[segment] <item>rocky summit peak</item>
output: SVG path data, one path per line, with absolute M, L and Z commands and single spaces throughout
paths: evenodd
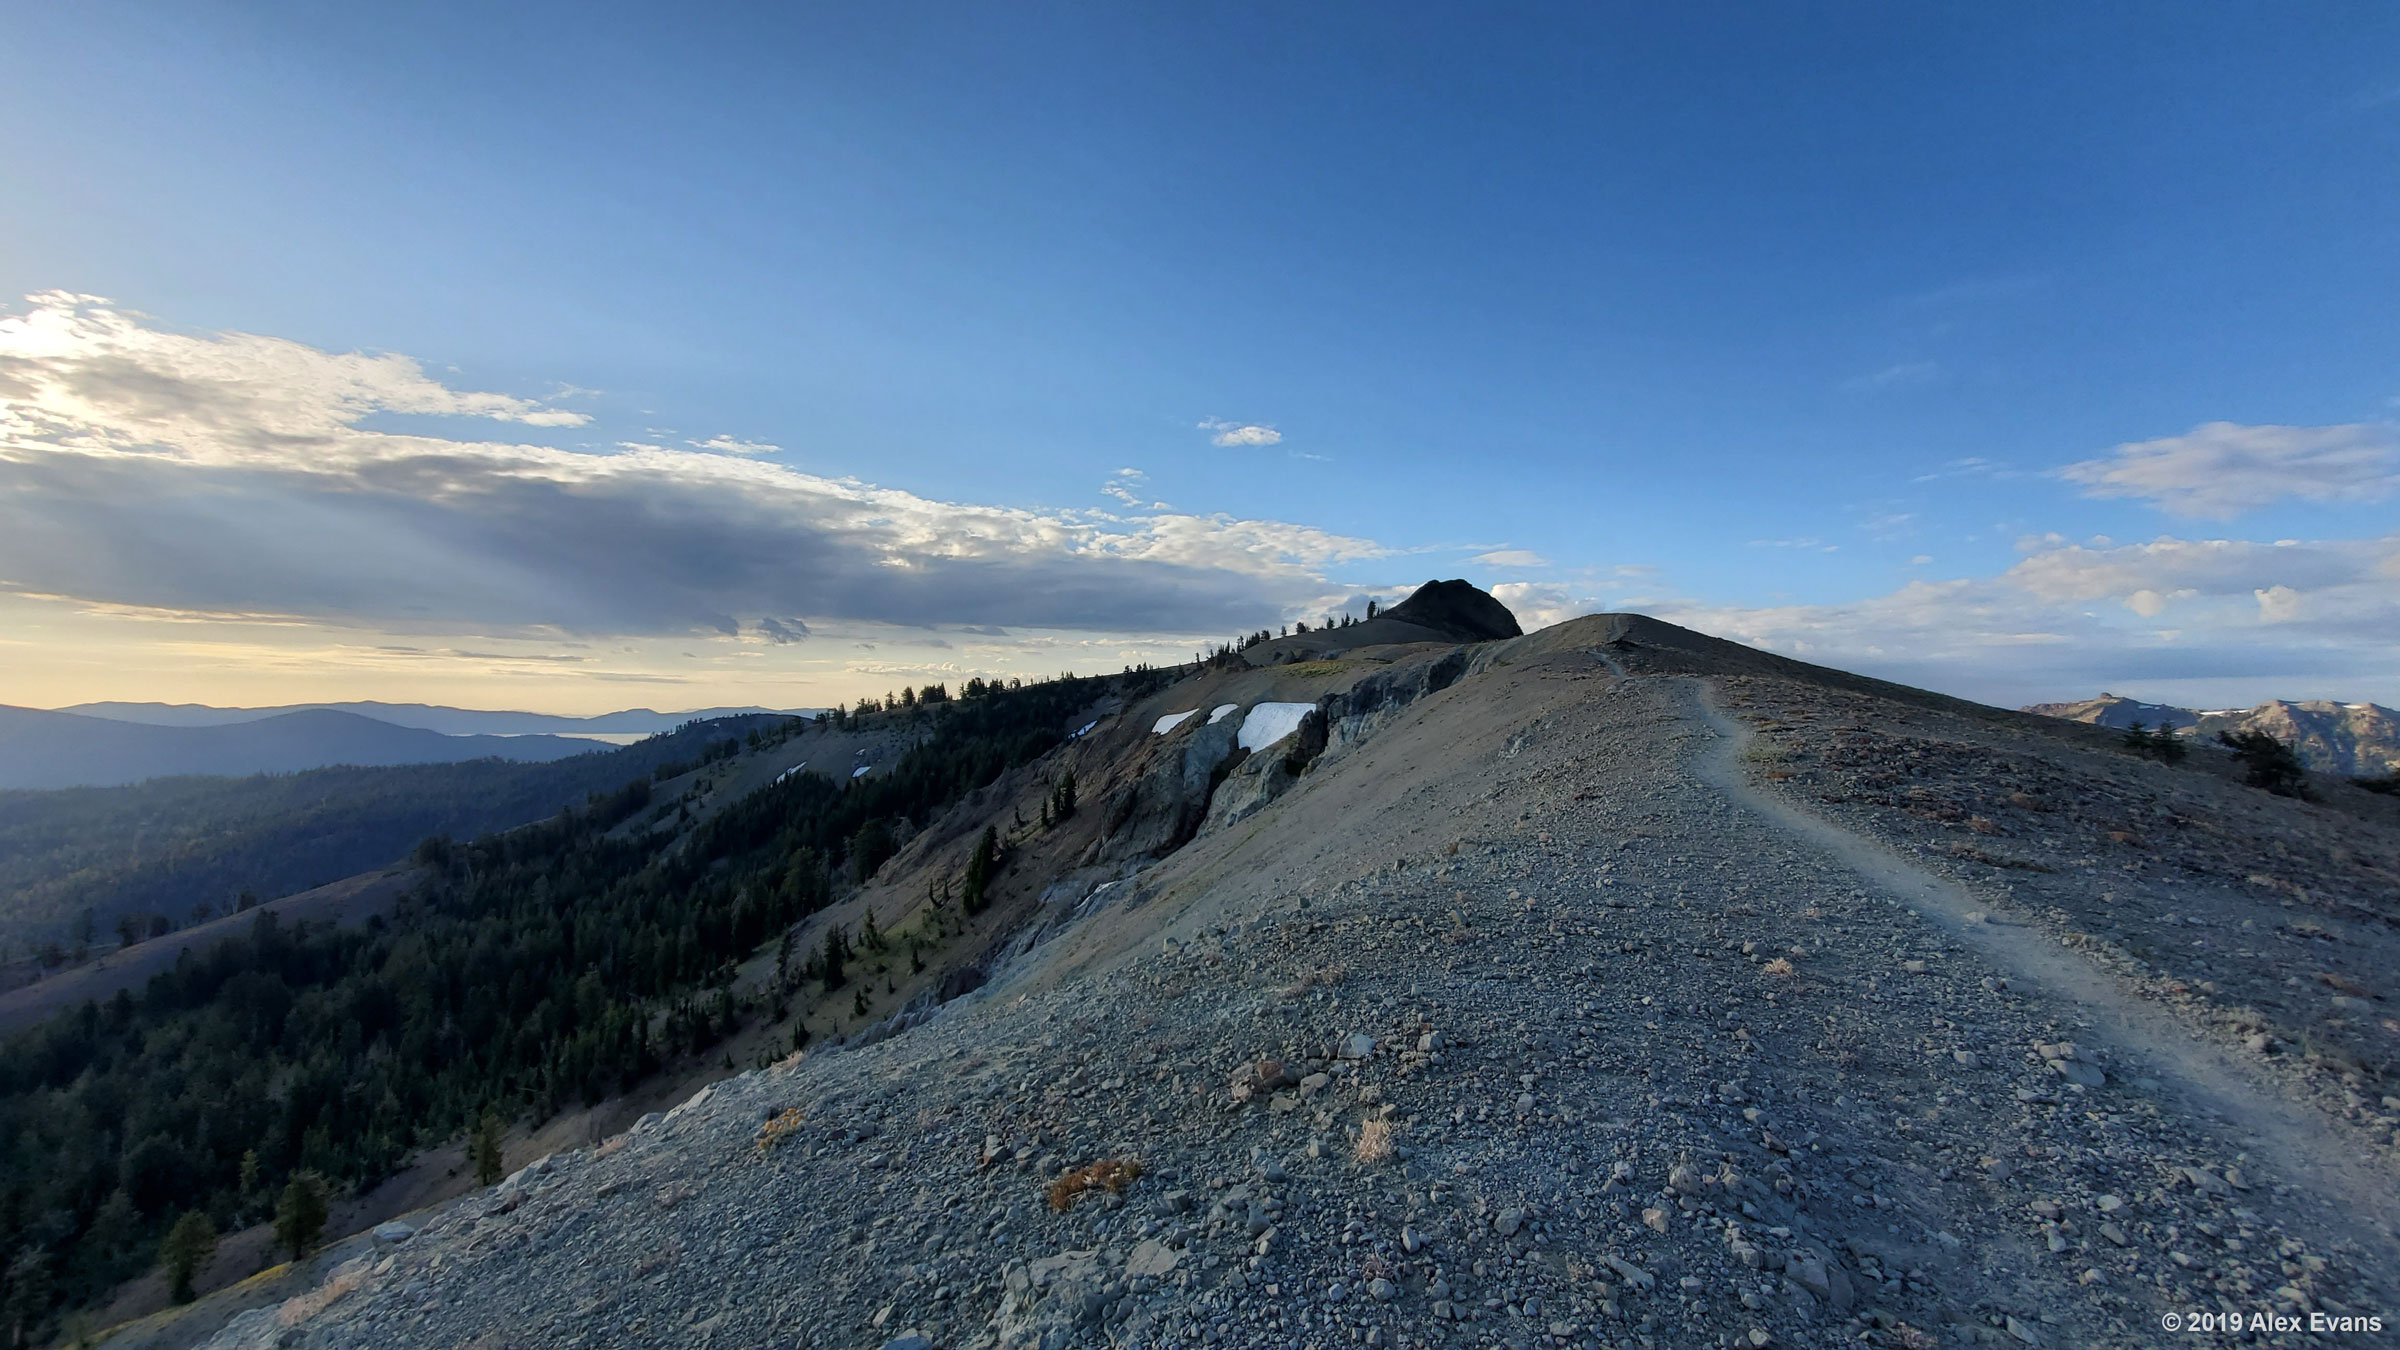
M 1463 641 L 1483 641 L 1517 637 L 1523 633 L 1513 613 L 1495 597 L 1462 579 L 1429 580 L 1402 603 L 1385 612 L 1388 618 L 1444 633 Z

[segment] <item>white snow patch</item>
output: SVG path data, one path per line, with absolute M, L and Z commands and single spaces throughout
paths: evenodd
M 1223 720 L 1229 715 L 1238 710 L 1240 705 L 1231 703 L 1220 705 L 1213 709 L 1208 720 L 1208 725 L 1213 725 Z
M 778 785 L 805 769 L 807 762 L 803 761 L 779 773 L 774 782 Z
M 1195 715 L 1198 710 L 1194 709 L 1163 715 L 1154 723 L 1153 734 L 1158 735 L 1167 734 Z
M 1080 738 L 1093 730 L 1097 725 L 1097 718 L 1071 734 L 1070 739 Z
M 862 765 L 853 769 L 850 776 L 854 779 L 865 775 L 869 773 L 873 766 L 869 765 Z
M 1297 731 L 1306 715 L 1315 709 L 1315 703 L 1283 702 L 1263 702 L 1251 708 L 1237 736 L 1237 745 L 1256 752 L 1272 745 Z

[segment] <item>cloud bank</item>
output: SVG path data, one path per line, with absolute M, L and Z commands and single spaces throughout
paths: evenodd
M 604 450 L 378 430 L 385 414 L 432 416 L 554 431 L 586 425 L 587 415 L 508 395 L 450 389 L 403 355 L 328 352 L 286 340 L 237 333 L 181 334 L 93 297 L 48 293 L 0 323 L 0 584 L 18 592 L 171 612 L 267 617 L 410 630 L 656 635 L 752 632 L 779 643 L 806 636 L 798 617 L 1141 633 L 1212 633 L 1248 628 L 1265 612 L 1304 611 L 1328 591 L 1327 567 L 1386 555 L 1376 543 L 1290 523 L 1163 511 L 1129 517 L 939 501 L 854 480 L 814 476 L 756 458 L 773 447 L 720 436 L 689 449 L 625 442 Z

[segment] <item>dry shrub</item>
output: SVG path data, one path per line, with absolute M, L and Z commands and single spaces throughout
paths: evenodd
M 756 1138 L 756 1149 L 762 1157 L 796 1134 L 806 1122 L 806 1118 L 799 1106 L 785 1108 L 763 1124 Z
M 1394 1129 L 1386 1119 L 1374 1118 L 1363 1122 L 1354 1147 L 1354 1159 L 1360 1163 L 1369 1165 L 1380 1164 L 1391 1159 L 1394 1152 Z
M 1143 1172 L 1140 1163 L 1134 1159 L 1116 1158 L 1097 1161 L 1068 1171 L 1053 1182 L 1048 1191 L 1048 1203 L 1053 1210 L 1064 1212 L 1084 1193 L 1098 1188 L 1119 1194 Z
M 1796 967 L 1787 957 L 1777 957 L 1763 964 L 1762 969 L 1766 974 L 1782 977 L 1790 976 L 1795 973 Z

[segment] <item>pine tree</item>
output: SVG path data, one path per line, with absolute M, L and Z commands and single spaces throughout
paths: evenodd
M 825 989 L 829 992 L 842 986 L 847 981 L 844 966 L 844 946 L 838 926 L 833 926 L 828 929 L 822 949 L 821 971 Z
M 2171 764 L 2182 762 L 2189 750 L 2171 722 L 2163 722 L 2152 734 L 2151 753 L 2161 761 Z
M 161 1260 L 169 1276 L 171 1299 L 178 1304 L 190 1303 L 196 1296 L 193 1281 L 197 1272 L 215 1253 L 218 1235 L 213 1223 L 204 1212 L 193 1210 L 183 1214 L 165 1236 L 161 1248 Z
M 2308 795 L 2305 768 L 2292 748 L 2268 733 L 2257 729 L 2249 729 L 2234 733 L 2219 732 L 2218 738 L 2244 766 L 2248 785 L 2279 795 L 2304 798 Z
M 277 1244 L 290 1250 L 295 1261 L 305 1257 L 321 1240 L 330 1209 L 329 1189 L 323 1179 L 314 1172 L 303 1171 L 293 1175 L 280 1194 L 275 1208 L 274 1235 Z
M 481 1116 L 469 1144 L 469 1157 L 474 1168 L 477 1186 L 491 1186 L 504 1176 L 502 1125 L 494 1113 L 486 1111 Z
M 987 903 L 986 894 L 998 866 L 999 846 L 996 829 L 988 825 L 969 860 L 962 889 L 964 908 L 971 914 L 981 913 Z
M 864 1016 L 869 1010 L 866 988 L 862 985 L 854 991 L 853 1010 L 856 1015 Z
M 862 949 L 873 952 L 881 952 L 885 947 L 885 939 L 876 924 L 872 908 L 868 907 L 864 912 L 861 921 L 859 944 Z

